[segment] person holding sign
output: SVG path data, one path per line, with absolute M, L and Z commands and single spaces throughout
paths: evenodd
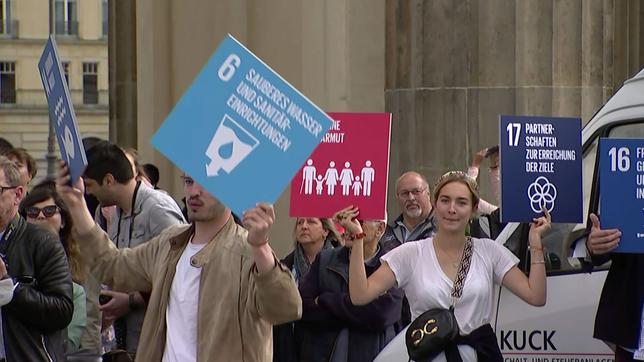
M 345 246 L 321 251 L 300 287 L 303 303 L 303 319 L 296 324 L 295 332 L 297 340 L 299 361 L 324 361 L 371 362 L 385 346 L 397 334 L 394 325 L 400 317 L 403 294 L 401 289 L 391 287 L 386 290 L 367 304 L 360 306 L 353 305 L 349 296 L 349 260 L 354 254 L 369 274 L 380 267 L 380 259 L 386 252 L 378 242 L 386 227 L 386 222 L 379 220 L 360 220 L 363 232 L 360 237 L 363 241 L 364 247 L 357 251 L 352 248 L 354 238 L 345 236 Z M 338 213 L 346 213 L 346 209 Z
M 135 361 L 254 361 L 270 361 L 272 357 L 271 325 L 298 319 L 301 313 L 301 300 L 291 273 L 276 258 L 268 242 L 268 232 L 275 219 L 273 205 L 259 204 L 243 214 L 244 228 L 235 223 L 230 210 L 187 174 L 183 178 L 189 216 L 192 224 L 171 226 L 151 240 L 132 249 L 119 250 L 94 221 L 85 206 L 83 181 L 79 180 L 70 186 L 70 175 L 67 166 L 63 166 L 57 182 L 57 190 L 69 207 L 74 223 L 73 235 L 81 241 L 81 251 L 100 279 L 118 290 L 150 292 L 150 296 Z
M 475 213 L 480 199 L 477 183 L 462 171 L 451 171 L 439 178 L 433 192 L 434 216 L 439 229 L 434 237 L 403 245 L 382 256 L 382 266 L 367 278 L 365 269 L 359 256 L 364 249 L 363 228 L 355 219 L 358 215 L 358 209 L 346 209 L 340 217 L 341 224 L 356 237 L 351 258 L 349 284 L 351 301 L 357 305 L 363 305 L 372 301 L 389 288 L 397 286 L 403 289 L 409 301 L 413 320 L 431 308 L 448 308 L 453 305 L 459 329 L 459 334 L 446 350 L 435 357 L 443 359 L 446 353 L 453 355 L 459 352 L 464 361 L 483 360 L 503 360 L 491 325 L 494 290 L 494 284 L 501 284 L 530 305 L 541 306 L 546 303 L 546 276 L 541 239 L 542 233 L 550 227 L 550 214 L 544 209 L 544 216 L 533 220 L 529 236 L 529 241 L 532 253 L 532 267 L 528 278 L 517 266 L 518 260 L 509 250 L 491 240 L 466 237 L 466 227 Z M 453 300 L 450 296 L 461 262 L 469 259 L 469 270 L 465 277 L 461 297 Z
M 589 236 L 586 241 L 586 245 L 594 265 L 601 265 L 611 260 L 610 268 L 606 278 L 599 303 L 595 321 L 594 337 L 616 346 L 615 351 L 615 362 L 640 360 L 644 359 L 644 343 L 641 336 L 644 323 L 643 307 L 644 303 L 644 254 L 622 253 L 615 253 L 611 252 L 618 246 L 622 234 L 619 229 L 602 229 L 597 215 L 590 213 L 590 220 L 592 224 Z

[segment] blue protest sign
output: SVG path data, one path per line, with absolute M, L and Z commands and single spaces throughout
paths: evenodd
M 500 122 L 501 174 L 501 218 L 503 222 L 531 222 L 533 218 L 542 214 L 541 210 L 544 205 L 551 214 L 553 222 L 570 223 L 578 223 L 582 221 L 582 189 L 581 124 L 581 120 L 577 118 L 519 116 L 501 116 Z
M 87 165 L 86 155 L 78 129 L 74 110 L 67 83 L 64 76 L 54 37 L 50 35 L 42 54 L 38 64 L 39 71 L 47 100 L 50 118 L 54 123 L 54 127 L 62 159 L 69 165 L 71 180 L 73 182 L 79 178 L 83 173 Z
M 601 138 L 599 143 L 600 159 L 600 216 L 602 229 L 619 228 L 622 233 L 619 245 L 613 252 L 630 253 L 644 253 L 644 139 L 609 139 Z
M 239 215 L 246 209 L 254 207 L 257 202 L 275 202 L 309 155 L 322 139 L 332 124 L 333 120 L 229 34 L 219 46 L 153 137 L 151 142 L 157 149 Z

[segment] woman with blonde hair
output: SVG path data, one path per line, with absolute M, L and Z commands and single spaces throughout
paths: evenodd
M 432 238 L 406 243 L 391 251 L 381 258 L 382 266 L 367 278 L 362 257 L 363 242 L 361 238 L 354 239 L 350 265 L 349 289 L 352 302 L 356 305 L 365 305 L 392 287 L 397 286 L 403 289 L 409 301 L 413 320 L 428 310 L 436 308 L 447 309 L 452 307 L 458 327 L 458 335 L 443 349 L 425 358 L 433 361 L 456 360 L 459 353 L 463 361 L 502 361 L 502 356 L 490 323 L 493 312 L 494 284 L 500 284 L 531 305 L 542 306 L 546 301 L 546 275 L 541 238 L 542 233 L 550 227 L 550 215 L 544 208 L 544 216 L 533 219 L 529 234 L 532 265 L 528 277 L 517 266 L 518 260 L 509 250 L 489 239 L 470 238 L 465 233 L 471 219 L 477 210 L 479 199 L 478 186 L 474 180 L 461 171 L 451 171 L 440 177 L 433 191 L 434 219 L 439 229 Z M 341 225 L 353 235 L 363 236 L 362 226 L 355 219 L 359 213 L 357 209 L 350 207 L 342 211 L 338 217 Z M 462 294 L 458 297 L 452 294 L 459 267 L 469 261 L 469 271 L 462 277 Z

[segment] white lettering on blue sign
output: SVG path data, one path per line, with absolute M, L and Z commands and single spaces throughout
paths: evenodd
M 226 103 L 233 111 L 244 119 L 249 124 L 258 130 L 272 142 L 277 147 L 285 153 L 291 145 L 291 141 L 277 129 L 269 123 L 260 115 L 256 112 L 243 100 L 233 94 L 231 94 Z
M 41 75 L 42 83 L 43 83 L 47 99 L 49 97 L 51 91 L 51 88 L 49 87 L 49 83 L 47 79 L 47 76 L 44 70 L 41 71 Z
M 537 160 L 568 161 L 574 161 L 576 158 L 576 151 L 574 150 L 554 149 L 556 150 L 534 149 L 526 149 L 526 160 Z
M 55 106 L 54 113 L 56 117 L 56 121 L 58 126 L 61 126 L 67 112 L 65 106 L 64 108 L 63 99 L 61 95 L 58 100 Z
M 557 144 L 556 137 L 538 136 L 528 136 L 525 138 L 526 146 L 529 147 L 545 147 L 556 148 Z
M 240 57 L 235 54 L 230 54 L 219 69 L 218 74 L 219 78 L 223 81 L 229 81 L 233 77 L 236 70 L 241 64 Z
M 525 132 L 528 134 L 546 134 L 550 135 L 553 134 L 554 130 L 554 126 L 552 124 L 532 123 L 526 123 L 525 126 Z
M 45 70 L 48 75 L 51 72 L 53 64 L 53 60 L 52 55 L 51 53 L 48 53 L 48 55 L 45 61 Z
M 269 82 L 269 81 L 256 72 L 252 67 L 246 75 L 246 80 L 253 85 L 263 94 L 269 99 L 276 104 L 283 110 L 285 110 L 288 104 L 291 103 L 290 99 Z

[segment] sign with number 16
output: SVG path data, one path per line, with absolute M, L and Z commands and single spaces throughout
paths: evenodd
M 622 233 L 619 245 L 613 252 L 632 253 L 644 253 L 644 139 L 609 139 L 601 138 L 600 143 L 600 209 L 601 225 L 603 229 L 610 228 L 619 228 Z

